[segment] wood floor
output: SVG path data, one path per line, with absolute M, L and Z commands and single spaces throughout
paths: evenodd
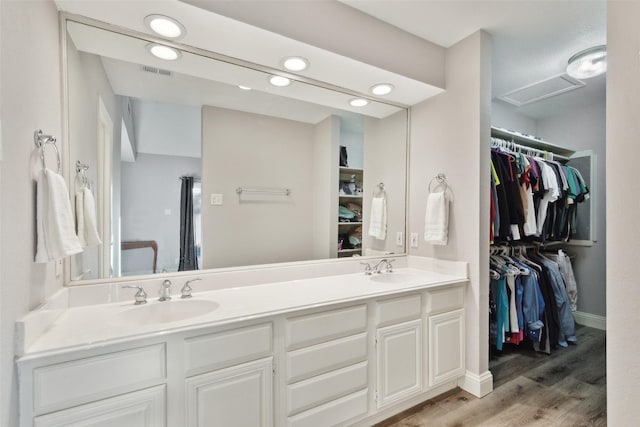
M 530 347 L 506 348 L 499 354 L 493 351 L 490 358 L 490 367 L 494 381 L 494 392 L 481 399 L 459 389 L 426 402 L 404 414 L 381 423 L 376 427 L 469 426 L 606 426 L 606 389 L 605 332 L 592 328 L 577 326 L 578 344 L 553 351 L 551 355 L 534 352 Z

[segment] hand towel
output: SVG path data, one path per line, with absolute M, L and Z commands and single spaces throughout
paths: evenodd
M 434 245 L 446 245 L 448 237 L 448 226 L 449 202 L 444 192 L 436 192 L 428 194 L 425 218 L 425 225 L 424 240 Z
M 76 192 L 76 215 L 77 235 L 82 247 L 96 246 L 102 243 L 97 229 L 97 225 L 95 207 L 95 200 L 90 189 L 86 188 L 83 188 Z
M 82 252 L 82 248 L 75 232 L 68 190 L 62 176 L 49 169 L 43 169 L 38 176 L 37 187 L 37 204 L 36 208 L 37 236 L 37 244 L 35 262 L 40 263 L 46 263 L 70 255 Z
M 369 236 L 379 240 L 386 240 L 387 216 L 386 199 L 382 197 L 374 197 L 372 200 L 369 229 Z

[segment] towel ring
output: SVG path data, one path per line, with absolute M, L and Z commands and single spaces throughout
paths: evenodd
M 436 187 L 439 185 L 444 185 L 444 191 L 448 190 L 448 186 L 446 182 L 446 177 L 444 173 L 440 173 L 430 180 L 428 187 L 428 192 L 431 193 L 432 191 L 432 185 L 436 180 Z
M 61 160 L 60 153 L 56 144 L 56 138 L 50 135 L 43 134 L 42 130 L 38 130 L 34 132 L 34 142 L 36 146 L 40 149 L 40 157 L 42 165 L 43 170 L 46 169 L 45 152 L 45 148 L 48 143 L 53 147 L 56 154 L 57 164 L 57 173 L 60 174 L 61 172 Z

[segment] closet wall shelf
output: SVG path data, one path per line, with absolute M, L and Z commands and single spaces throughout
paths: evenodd
M 364 197 L 360 194 L 356 195 L 339 195 L 339 198 L 343 199 L 361 199 Z
M 364 223 L 362 222 L 338 222 L 339 227 L 340 226 L 344 226 L 348 225 L 350 226 L 357 225 L 361 225 Z
M 575 151 L 541 140 L 504 129 L 491 126 L 491 136 L 509 141 L 510 141 L 536 149 L 551 152 L 555 154 L 569 158 L 575 153 Z
M 355 173 L 353 174 L 363 173 L 363 169 L 340 166 L 339 168 L 340 172 L 341 173 Z

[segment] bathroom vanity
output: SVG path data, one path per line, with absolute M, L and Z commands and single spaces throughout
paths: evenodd
M 160 302 L 151 297 L 147 304 L 135 306 L 131 298 L 116 303 L 69 307 L 58 313 L 48 328 L 25 349 L 18 361 L 20 389 L 21 426 L 49 427 L 67 425 L 84 425 L 87 420 L 110 426 L 293 426 L 370 425 L 452 388 L 465 373 L 465 312 L 466 267 L 447 274 L 416 268 L 398 268 L 394 272 L 369 275 L 353 273 L 198 292 L 190 299 L 181 300 L 175 288 L 172 301 Z M 27 328 L 37 313 L 32 313 L 22 321 Z

